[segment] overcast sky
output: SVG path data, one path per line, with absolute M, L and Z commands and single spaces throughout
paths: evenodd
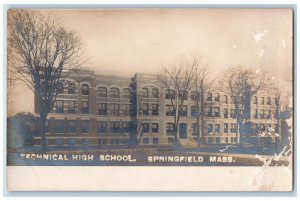
M 100 74 L 116 74 L 133 76 L 135 72 L 148 73 L 157 73 L 164 67 L 173 62 L 180 57 L 188 57 L 192 55 L 198 55 L 214 69 L 215 73 L 220 72 L 233 65 L 241 65 L 255 69 L 265 70 L 271 72 L 275 79 L 292 79 L 292 10 L 272 9 L 182 9 L 145 9 L 117 10 L 107 9 L 105 10 L 44 10 L 41 14 L 58 17 L 63 26 L 78 33 L 81 38 L 84 56 L 89 60 L 83 66 Z M 33 100 L 31 95 L 31 100 L 20 103 L 18 98 L 12 100 L 13 113 L 22 110 L 33 111 Z M 20 86 L 15 91 L 19 98 L 29 97 L 29 91 Z

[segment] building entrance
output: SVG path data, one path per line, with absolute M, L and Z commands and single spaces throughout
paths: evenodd
M 187 125 L 184 123 L 180 123 L 179 128 L 179 133 L 180 139 L 187 139 Z

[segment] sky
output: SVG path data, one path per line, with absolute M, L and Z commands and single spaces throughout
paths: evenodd
M 221 74 L 228 68 L 235 65 L 241 65 L 255 70 L 270 72 L 275 79 L 282 80 L 292 80 L 292 45 L 293 41 L 292 26 L 292 11 L 288 9 L 106 9 L 104 10 L 38 10 L 43 15 L 58 18 L 62 26 L 77 33 L 81 39 L 83 48 L 82 52 L 87 61 L 83 64 L 83 68 L 93 70 L 98 74 L 116 74 L 132 76 L 137 72 L 142 73 L 159 73 L 161 69 L 175 62 L 182 57 L 188 58 L 192 55 L 200 56 L 213 70 L 215 74 Z M 11 105 L 10 109 L 12 114 L 22 110 L 33 111 L 33 95 L 29 95 L 30 91 L 21 84 L 11 90 L 14 98 L 10 98 Z

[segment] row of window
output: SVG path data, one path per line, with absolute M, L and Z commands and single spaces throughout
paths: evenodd
M 134 132 L 135 128 L 130 125 L 130 122 L 111 121 L 109 125 L 106 121 L 98 121 L 97 124 L 97 133 L 127 133 Z M 64 133 L 65 131 L 65 125 L 66 127 L 66 131 L 69 133 L 76 133 L 77 131 L 76 121 L 74 120 L 69 120 L 66 125 L 63 120 L 56 120 L 55 132 L 58 133 Z M 158 133 L 159 129 L 159 124 L 157 123 L 142 123 L 143 133 L 149 133 L 151 129 L 152 134 L 153 133 Z M 81 121 L 80 128 L 80 132 L 83 133 L 89 133 L 90 129 L 89 121 Z M 166 126 L 166 130 L 167 134 L 172 134 L 174 131 L 174 124 L 172 123 L 167 123 Z M 208 124 L 208 132 L 212 132 L 212 124 Z M 219 132 L 220 126 L 219 124 L 216 124 L 216 132 Z M 195 133 L 196 130 L 196 124 L 192 124 L 192 128 Z M 236 128 L 235 124 L 230 124 Z M 47 132 L 49 132 L 49 129 L 47 129 Z
M 204 137 L 206 138 L 206 142 L 209 144 L 218 143 L 222 143 L 220 139 L 222 138 L 220 137 L 212 137 L 208 136 L 210 137 Z M 232 143 L 237 142 L 237 138 L 235 137 L 224 137 L 225 141 L 225 143 Z M 168 143 L 174 143 L 174 138 L 168 138 Z M 198 138 L 194 138 L 195 142 L 197 139 Z M 200 140 L 201 142 L 203 141 L 201 140 Z
M 111 121 L 109 124 L 105 121 L 101 121 L 97 122 L 97 133 L 129 133 L 134 131 L 136 129 L 129 123 L 131 122 L 122 121 L 124 122 L 116 121 Z M 88 121 L 82 121 L 81 120 L 80 125 L 77 125 L 75 120 L 68 120 L 66 124 L 63 120 L 56 120 L 55 123 L 55 132 L 58 133 L 64 133 L 65 131 L 69 133 L 77 133 L 75 132 L 79 131 L 82 133 L 89 133 L 90 131 L 90 122 Z M 49 132 L 49 129 L 47 125 L 47 132 Z
M 215 144 L 222 143 L 233 143 L 237 142 L 237 138 L 235 137 L 221 137 L 215 136 L 217 137 L 207 137 L 207 143 L 210 144 L 217 143 Z M 262 137 L 259 139 L 255 137 L 253 138 L 246 138 L 243 140 L 248 140 L 246 141 L 255 144 L 264 144 L 268 143 L 268 144 L 272 143 L 272 138 L 270 137 Z
M 97 121 L 97 133 L 127 133 L 134 132 L 135 128 L 128 122 L 111 121 L 109 124 L 105 121 Z M 76 120 L 70 120 L 66 123 L 62 120 L 56 120 L 55 133 L 63 133 L 66 131 L 69 133 L 76 133 L 78 128 L 83 133 L 89 133 L 90 129 L 89 121 L 81 121 L 80 127 L 76 126 Z M 143 133 L 149 133 L 150 131 L 153 133 L 158 133 L 159 129 L 159 123 L 142 123 Z M 223 128 L 224 128 L 223 133 L 236 133 L 237 130 L 236 123 L 224 123 Z M 256 132 L 260 131 L 264 132 L 267 128 L 269 132 L 272 127 L 271 124 L 257 124 L 257 123 L 253 125 L 253 131 Z M 207 124 L 207 131 L 209 134 L 214 133 L 220 133 L 220 124 Z M 170 135 L 174 134 L 175 128 L 174 123 L 166 123 L 166 133 Z M 197 124 L 193 122 L 192 127 L 192 134 L 197 136 L 198 129 Z M 278 126 L 276 123 L 274 126 L 274 131 L 278 133 Z M 47 132 L 49 132 L 48 125 L 47 127 Z M 185 125 L 186 129 L 186 123 L 180 123 Z M 67 127 L 65 131 L 65 126 Z
M 258 97 L 256 96 L 254 96 L 254 104 L 267 105 L 271 105 L 272 103 L 271 98 L 269 97 L 264 98 L 266 97 L 260 97 L 259 99 L 259 103 L 258 101 Z M 274 98 L 274 103 L 277 104 L 278 104 L 278 99 L 276 98 Z
M 151 91 L 151 97 L 149 92 L 149 88 L 143 88 L 142 91 L 142 97 L 149 97 L 158 98 L 159 96 L 159 92 L 157 88 L 152 88 Z M 220 97 L 219 93 L 215 93 L 209 92 L 207 94 L 207 101 L 213 101 L 218 102 L 220 101 Z M 108 92 L 106 87 L 98 87 L 97 90 L 97 96 L 100 97 L 106 97 L 108 96 Z M 117 87 L 112 87 L 110 90 L 110 97 L 117 98 L 121 97 L 120 96 L 120 91 Z M 270 97 L 266 97 L 266 101 L 265 102 L 265 97 L 260 97 L 259 100 L 259 104 L 263 105 L 266 103 L 267 105 L 271 105 L 271 99 Z M 74 83 L 68 83 L 68 94 L 75 94 L 76 92 L 76 88 Z M 166 99 L 174 99 L 175 97 L 175 91 L 173 90 L 167 90 L 166 93 Z M 86 83 L 80 86 L 82 86 L 82 95 L 89 95 L 89 87 Z M 131 92 L 129 88 L 124 88 L 123 91 L 123 97 L 125 98 L 129 98 L 130 96 L 130 92 Z M 199 100 L 200 96 L 200 94 L 196 92 L 192 92 L 191 95 L 191 100 Z M 225 95 L 224 95 L 224 103 L 233 103 L 232 99 L 231 97 L 229 102 L 228 97 L 229 96 Z M 64 88 L 63 84 L 60 84 L 58 91 L 58 93 L 64 93 Z M 183 90 L 179 95 L 185 99 L 186 101 L 187 99 L 187 94 Z M 258 104 L 258 97 L 254 95 L 254 104 Z M 274 102 L 277 103 L 278 99 L 274 98 Z
M 254 124 L 253 125 L 253 131 L 255 132 L 259 132 L 259 131 L 263 132 L 268 131 L 275 131 L 277 133 L 279 132 L 279 128 L 278 124 L 274 124 L 274 129 L 271 124 L 267 123 L 269 124 L 260 124 L 256 123 Z
M 103 87 L 98 87 L 97 92 L 97 96 L 100 97 L 107 97 L 109 96 L 113 98 L 119 98 L 120 96 L 120 90 L 118 88 L 114 87 L 110 89 L 110 93 L 108 94 L 107 88 Z M 122 97 L 125 98 L 130 98 L 130 94 L 131 92 L 129 88 L 125 88 L 123 89 L 123 93 Z
M 97 109 L 97 114 L 100 115 L 107 115 L 107 104 L 105 103 L 99 103 Z M 120 105 L 118 104 L 109 104 L 111 113 L 111 115 L 118 116 L 120 115 Z M 67 101 L 67 110 L 65 110 L 69 113 L 76 113 L 76 109 L 75 104 L 76 106 L 76 101 Z M 64 113 L 64 102 L 63 100 L 60 100 L 56 101 L 56 113 Z M 88 114 L 89 112 L 89 105 L 88 101 L 83 101 L 82 103 L 82 107 L 81 112 L 84 114 Z M 123 104 L 123 115 L 126 116 L 130 116 L 130 104 Z
M 158 115 L 159 113 L 159 105 L 157 104 L 149 104 L 143 103 L 145 104 L 141 104 L 140 107 L 140 112 L 138 113 L 145 115 Z
M 61 138 L 57 138 L 54 143 L 59 146 L 68 145 L 74 146 L 77 145 L 95 145 L 95 140 L 86 138 L 78 139 L 71 138 L 65 139 Z M 101 138 L 96 141 L 96 143 L 99 145 L 116 145 L 127 144 L 127 140 L 125 139 L 113 138 L 109 139 L 103 138 Z
M 260 114 L 258 114 L 258 109 L 256 109 L 255 108 L 253 117 L 256 119 L 260 118 L 261 119 L 271 119 L 272 115 L 272 114 L 271 110 L 267 110 L 263 109 L 260 110 Z M 221 108 L 217 107 L 212 108 L 214 107 L 209 106 L 208 109 L 207 116 L 210 117 L 220 117 L 220 109 Z M 226 118 L 236 118 L 236 116 L 235 109 L 230 109 L 230 114 L 228 108 L 224 108 L 223 113 L 223 117 Z M 197 116 L 197 107 L 193 106 L 192 107 L 192 116 Z M 274 118 L 277 118 L 278 114 L 274 114 Z
M 77 140 L 73 138 L 64 139 L 62 138 L 59 138 L 55 139 L 54 143 L 59 146 L 68 145 L 74 146 L 77 145 L 95 145 L 95 140 L 89 139 L 88 138 L 78 139 Z M 101 139 L 97 139 L 96 143 L 99 145 L 117 145 L 128 144 L 126 139 L 113 138 L 109 139 L 103 138 L 99 138 Z M 159 143 L 159 139 L 156 137 L 152 138 L 143 138 L 143 144 L 157 144 Z
M 99 103 L 97 106 L 97 114 L 100 115 L 107 115 L 108 113 L 108 105 L 110 110 L 110 114 L 114 116 L 119 116 L 120 114 L 120 104 L 116 104 L 112 103 L 112 104 L 103 103 Z M 141 104 L 140 107 L 140 114 L 147 115 L 158 115 L 158 108 L 159 108 L 158 104 Z M 64 113 L 64 102 L 63 100 L 60 100 L 56 101 L 56 113 Z M 76 101 L 67 101 L 68 105 L 67 106 L 67 112 L 69 113 L 73 113 L 77 112 L 75 107 Z M 131 112 L 131 105 L 129 104 L 123 104 L 122 107 L 123 115 L 126 116 L 130 116 Z M 89 113 L 89 106 L 88 101 L 83 101 L 82 104 L 82 113 L 85 114 Z
M 230 130 L 230 133 L 236 133 L 237 129 L 236 131 L 236 125 L 235 123 L 227 124 L 229 123 L 224 123 L 224 133 L 229 133 Z M 207 130 L 209 134 L 214 133 L 212 132 L 219 133 L 220 133 L 220 124 L 215 124 L 213 127 L 213 124 L 208 124 L 207 126 Z M 197 125 L 194 126 L 197 128 Z M 229 126 L 230 124 L 230 128 L 229 130 Z
M 135 127 L 133 127 L 130 123 L 125 121 L 121 122 L 117 121 L 111 121 L 109 125 L 106 121 L 100 121 L 98 122 L 97 123 L 97 133 L 128 133 L 133 132 L 135 131 Z M 76 133 L 77 131 L 76 121 L 74 120 L 69 120 L 67 124 L 65 124 L 63 120 L 57 120 L 56 123 L 55 132 L 58 133 L 64 133 L 65 131 L 65 127 L 66 125 L 67 132 L 70 133 Z M 142 125 L 144 134 L 145 133 L 149 133 L 151 129 L 152 133 L 158 133 L 158 123 L 154 123 L 148 124 L 150 123 L 143 123 Z M 80 128 L 80 132 L 83 133 L 89 133 L 90 130 L 89 121 L 81 121 Z M 47 132 L 49 132 L 49 129 L 47 129 Z
M 111 87 L 109 92 L 109 96 L 115 98 L 119 98 L 120 96 L 120 92 L 119 88 L 113 87 Z M 97 90 L 97 96 L 100 97 L 106 97 L 108 96 L 108 92 L 106 87 L 98 87 Z M 68 83 L 67 90 L 68 94 L 76 94 L 76 87 L 75 83 Z M 81 84 L 81 91 L 82 95 L 89 95 L 89 87 L 87 84 L 83 84 L 82 86 Z M 131 97 L 130 96 L 130 89 L 128 88 L 124 88 L 122 92 L 122 97 L 127 98 Z M 64 86 L 65 85 L 61 84 L 60 85 L 57 92 L 60 93 L 64 93 Z
M 214 132 L 216 133 L 220 133 L 220 124 L 215 124 L 213 127 L 213 124 L 208 124 L 207 126 L 207 130 L 209 134 L 210 134 Z M 175 129 L 174 123 L 167 123 L 166 126 L 166 131 L 168 135 L 172 135 L 174 133 L 174 129 Z M 198 129 L 198 127 L 196 123 L 193 123 L 192 126 L 192 135 L 197 135 Z M 236 133 L 236 125 L 235 123 L 231 123 L 230 126 L 230 133 Z M 229 125 L 230 124 L 226 123 L 224 125 L 224 133 L 228 133 L 229 129 L 228 127 Z M 179 127 L 183 127 L 182 126 L 183 125 L 184 128 L 186 128 L 186 124 L 185 123 L 181 123 Z M 181 130 L 180 128 L 179 130 Z M 186 132 L 185 130 L 184 132 Z
M 73 146 L 80 145 L 96 145 L 96 143 L 99 145 L 121 145 L 128 144 L 128 142 L 126 139 L 114 138 L 106 139 L 108 138 L 101 138 L 96 140 L 86 138 L 78 139 L 70 138 L 66 139 L 62 138 L 58 138 L 54 140 L 54 143 L 59 146 L 69 145 Z M 209 136 L 205 138 L 208 144 L 219 143 L 232 143 L 237 142 L 237 138 L 235 137 L 222 137 L 218 136 L 212 137 L 213 136 Z M 247 141 L 251 140 L 252 143 L 262 143 L 260 144 L 267 143 L 272 143 L 272 138 L 270 137 L 264 137 L 259 139 L 255 138 L 250 139 Z M 160 138 L 156 137 L 151 138 L 145 137 L 143 138 L 142 139 L 142 143 L 145 144 L 155 144 L 153 145 L 159 144 L 159 139 Z M 168 138 L 168 143 L 174 143 L 174 138 Z M 194 138 L 195 141 L 198 138 Z
M 225 137 L 225 143 L 233 143 L 237 142 L 237 138 L 235 137 Z M 207 139 L 207 143 L 210 144 L 214 143 L 214 138 L 212 137 L 208 137 Z M 215 137 L 215 143 L 221 143 L 221 138 L 219 137 Z
M 207 95 L 206 99 L 207 101 L 211 101 L 220 102 L 220 95 L 221 94 L 217 93 L 208 92 Z M 259 104 L 263 105 L 266 103 L 267 105 L 271 105 L 271 98 L 269 97 L 260 97 L 260 101 Z M 166 99 L 174 99 L 175 97 L 175 91 L 173 90 L 169 90 L 167 91 L 166 92 Z M 194 101 L 199 100 L 200 100 L 200 93 L 195 92 L 191 92 L 191 94 L 190 99 Z M 233 104 L 233 98 L 229 96 L 225 95 L 223 97 L 223 102 L 227 104 L 229 104 L 227 103 Z M 187 94 L 182 93 L 178 95 L 181 97 L 183 97 L 184 100 L 187 100 Z M 258 104 L 258 97 L 256 96 L 254 96 L 254 104 Z M 275 104 L 277 101 L 276 97 L 274 100 Z M 266 98 L 266 102 L 265 100 Z
M 143 131 L 143 133 L 149 133 L 151 129 L 152 132 L 153 133 L 158 133 L 158 123 L 150 123 L 152 124 L 146 123 L 142 123 Z M 151 125 L 151 128 L 150 127 Z
M 109 124 L 105 121 L 98 121 L 97 124 L 97 133 L 127 133 L 135 131 L 135 128 L 130 125 L 130 122 L 126 122 L 112 121 Z M 55 130 L 56 133 L 64 133 L 65 131 L 65 125 L 66 127 L 66 131 L 69 133 L 76 133 L 78 128 L 77 129 L 76 121 L 74 120 L 69 120 L 66 125 L 63 120 L 56 120 L 55 123 L 56 123 Z M 157 123 L 142 123 L 143 133 L 149 133 L 151 129 L 152 134 L 153 133 L 158 133 L 159 128 L 159 124 Z M 83 133 L 89 133 L 90 129 L 89 121 L 81 121 L 80 124 L 80 132 Z M 167 123 L 166 125 L 166 129 L 167 133 L 172 133 L 174 130 L 174 124 L 172 123 Z M 193 129 L 194 127 L 197 124 L 193 124 Z M 49 132 L 49 129 L 47 129 L 47 132 Z
M 159 115 L 159 108 L 158 104 L 147 104 L 145 103 L 140 105 L 140 114 L 147 115 Z M 254 109 L 254 118 L 259 119 L 257 118 L 264 119 L 271 119 L 271 110 L 267 110 L 261 109 L 258 115 L 258 109 Z M 216 107 L 208 106 L 207 117 L 220 117 L 220 108 Z M 97 115 L 107 115 L 107 103 L 99 103 L 97 109 Z M 111 115 L 118 116 L 120 115 L 120 104 L 109 104 L 111 113 Z M 236 118 L 235 110 L 230 108 L 230 115 L 228 109 L 229 108 L 224 108 L 223 114 L 224 118 Z M 62 100 L 58 100 L 60 101 L 56 101 L 56 113 L 64 113 L 64 105 Z M 173 105 L 166 105 L 166 116 L 175 116 L 175 111 Z M 130 116 L 131 110 L 130 104 L 123 104 L 123 116 Z M 75 101 L 68 101 L 68 110 L 67 108 L 68 113 L 76 113 L 75 105 Z M 82 113 L 85 114 L 89 113 L 89 108 L 88 101 L 82 101 Z M 198 107 L 195 106 L 191 106 L 191 116 L 196 117 L 198 116 Z M 187 116 L 187 106 L 183 106 L 179 112 L 180 116 Z M 278 114 L 274 114 L 274 118 L 276 118 Z
M 99 103 L 97 109 L 97 114 L 100 115 L 106 115 L 108 114 L 108 110 L 107 105 L 106 103 Z M 109 104 L 110 110 L 110 114 L 114 116 L 119 116 L 120 114 L 120 105 L 118 104 Z M 126 116 L 130 116 L 131 113 L 130 104 L 123 104 L 123 115 Z
M 118 98 L 116 97 L 120 97 L 120 92 L 119 88 L 114 87 L 110 88 L 110 93 L 108 94 L 108 91 L 106 87 L 98 87 L 97 90 L 97 96 L 100 97 L 108 97 L 108 95 L 111 97 Z M 152 88 L 151 91 L 151 95 L 150 97 L 149 88 L 143 88 L 141 93 L 142 97 L 149 97 L 158 98 L 159 96 L 159 92 L 157 88 Z M 76 88 L 74 83 L 68 83 L 68 94 L 75 94 L 76 92 Z M 89 87 L 87 84 L 83 84 L 82 86 L 81 84 L 82 90 L 82 95 L 89 95 Z M 131 90 L 128 88 L 124 88 L 123 91 L 123 97 L 125 98 L 129 98 L 130 96 Z M 58 89 L 58 93 L 64 93 L 64 85 L 62 84 L 61 83 Z
M 76 113 L 76 109 L 75 107 L 76 101 L 67 101 L 67 112 L 70 113 Z M 64 101 L 62 100 L 57 100 L 56 103 L 56 113 L 64 113 Z M 88 103 L 87 101 L 83 101 L 82 104 L 82 113 L 88 113 L 89 111 L 88 107 L 89 109 Z
M 209 117 L 221 117 L 220 110 L 220 109 L 221 108 L 217 107 L 208 106 L 206 116 Z M 235 109 L 232 109 L 224 108 L 222 117 L 227 118 L 236 118 L 236 116 Z M 259 118 L 262 119 L 271 119 L 271 110 L 267 110 L 261 109 Z M 167 105 L 166 108 L 166 116 L 173 116 L 175 115 L 175 111 L 173 106 L 171 105 Z M 197 106 L 191 106 L 191 116 L 193 117 L 197 117 L 199 113 L 198 108 Z M 187 116 L 187 106 L 183 106 L 179 113 L 180 113 L 181 116 Z M 255 111 L 254 118 L 258 118 L 258 110 L 256 109 Z M 279 115 L 275 114 L 274 113 L 274 118 L 275 118 Z
M 159 92 L 157 88 L 153 88 L 151 89 L 147 88 L 143 88 L 142 91 L 141 96 L 143 97 L 147 97 L 158 98 L 159 96 Z M 149 91 L 151 90 L 151 95 Z
M 267 130 L 266 129 L 269 131 L 271 131 L 272 127 L 271 124 L 262 124 L 264 123 L 259 124 L 255 123 L 253 126 L 253 131 L 255 132 L 259 132 L 259 131 L 263 132 Z M 223 132 L 226 133 L 236 133 L 237 130 L 236 123 L 232 123 L 228 124 L 229 123 L 224 123 L 223 129 L 224 128 Z M 220 133 L 220 124 L 209 124 L 208 123 L 207 128 L 208 133 Z M 193 135 L 196 135 L 197 133 L 197 124 L 192 124 Z M 276 124 L 273 126 L 275 127 L 274 131 L 277 132 L 278 132 L 278 125 Z M 230 129 L 229 127 L 230 125 Z
M 272 113 L 271 110 L 267 110 L 261 109 L 259 115 L 258 113 L 258 109 L 255 109 L 254 112 L 254 118 L 257 119 L 271 119 L 272 114 L 270 113 Z M 274 116 L 275 119 L 279 118 L 278 117 L 278 113 L 275 113 Z

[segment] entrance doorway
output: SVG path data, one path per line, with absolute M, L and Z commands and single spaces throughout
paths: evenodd
M 180 123 L 179 126 L 179 135 L 180 139 L 187 139 L 187 127 L 186 123 Z

